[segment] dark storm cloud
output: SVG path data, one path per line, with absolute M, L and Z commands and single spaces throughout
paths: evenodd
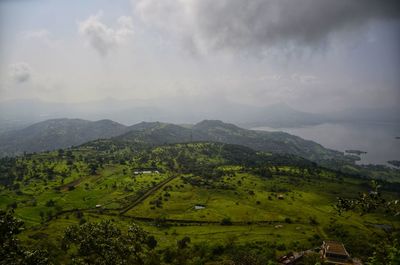
M 327 39 L 331 33 L 342 30 L 350 29 L 364 24 L 373 19 L 397 19 L 400 15 L 400 1 L 396 0 L 254 0 L 250 1 L 236 0 L 167 0 L 161 5 L 156 0 L 143 0 L 138 2 L 136 7 L 144 20 L 162 28 L 171 30 L 183 36 L 179 36 L 184 40 L 191 39 L 196 46 L 217 49 L 239 49 L 248 48 L 262 49 L 279 45 L 309 45 L 319 44 Z

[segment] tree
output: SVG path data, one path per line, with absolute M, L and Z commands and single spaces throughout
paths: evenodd
M 148 236 L 147 239 L 147 243 L 146 241 L 147 246 L 151 249 L 154 249 L 157 245 L 158 243 L 154 236 Z
M 232 225 L 232 222 L 230 218 L 228 217 L 224 218 L 221 220 L 221 225 Z
M 62 149 L 58 149 L 58 156 L 61 157 L 64 155 L 64 150 Z
M 0 263 L 1 265 L 5 264 L 10 265 L 16 264 L 25 265 L 33 265 L 35 264 L 40 265 L 49 264 L 47 256 L 47 252 L 43 250 L 30 250 L 25 248 L 20 245 L 19 241 L 16 236 L 22 231 L 24 223 L 20 220 L 15 218 L 12 211 L 10 212 L 6 212 L 0 209 Z
M 398 200 L 387 201 L 382 196 L 381 192 L 379 191 L 380 187 L 377 181 L 373 180 L 371 183 L 372 190 L 369 192 L 361 193 L 358 198 L 353 199 L 339 198 L 335 206 L 339 215 L 347 211 L 357 211 L 362 215 L 382 210 L 387 214 L 394 216 L 400 215 L 400 204 Z M 377 239 L 378 244 L 375 248 L 376 250 L 370 258 L 367 264 L 372 265 L 385 264 L 389 265 L 400 264 L 400 244 L 397 238 L 400 238 L 400 234 L 399 230 L 393 227 L 384 231 L 385 232 L 384 236 L 376 235 L 380 238 Z
M 129 228 L 127 234 L 123 234 L 119 228 L 109 221 L 102 221 L 98 223 L 86 223 L 80 226 L 76 225 L 66 229 L 62 244 L 63 249 L 70 250 L 75 257 L 74 262 L 78 264 L 100 264 L 105 265 L 110 264 L 146 264 L 146 260 L 148 259 L 149 247 L 147 244 L 148 240 L 148 233 L 135 224 L 132 224 Z M 76 249 L 75 254 L 73 249 Z
M 396 216 L 400 215 L 400 204 L 399 200 L 388 201 L 383 198 L 380 190 L 381 186 L 376 182 L 378 181 L 372 180 L 370 186 L 371 184 L 371 191 L 359 194 L 359 197 L 354 199 L 350 199 L 339 197 L 335 206 L 335 208 L 338 212 L 340 214 L 347 211 L 358 211 L 362 215 L 379 210 L 383 210 L 387 213 Z
M 55 205 L 55 201 L 54 201 L 51 199 L 47 201 L 45 205 L 47 207 L 54 207 Z
M 177 241 L 177 245 L 179 249 L 184 249 L 184 248 L 188 247 L 188 245 L 191 241 L 190 237 L 186 236 L 180 240 Z
M 98 165 L 93 163 L 89 165 L 89 171 L 90 175 L 94 175 L 97 174 Z
M 376 250 L 373 254 L 368 260 L 367 265 L 378 265 L 382 264 L 391 265 L 395 265 L 400 264 L 400 244 L 398 239 L 394 239 L 390 240 L 386 240 L 380 243 L 380 247 L 376 248 Z

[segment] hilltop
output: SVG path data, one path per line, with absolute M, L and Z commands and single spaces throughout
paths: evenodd
M 250 130 L 239 127 L 233 124 L 225 123 L 218 120 L 204 120 L 190 127 L 185 127 L 172 124 L 155 122 L 149 123 L 145 122 L 129 127 L 129 132 L 115 138 L 122 141 L 139 142 L 156 145 L 170 143 L 178 143 L 196 141 L 207 141 L 241 145 L 249 147 L 255 150 L 275 153 L 296 155 L 317 162 L 321 162 L 333 160 L 350 163 L 354 161 L 343 155 L 343 153 L 325 148 L 319 144 L 284 132 L 271 132 Z
M 281 132 L 267 132 L 250 130 L 217 120 L 205 120 L 190 126 L 183 126 L 174 124 L 157 122 L 143 122 L 130 126 L 126 126 L 109 120 L 91 121 L 76 119 L 54 119 L 37 123 L 26 128 L 0 135 L 0 156 L 46 151 L 78 145 L 92 140 L 110 138 L 131 142 L 141 142 L 153 145 L 168 143 L 177 143 L 195 141 L 208 141 L 244 145 L 256 150 L 277 153 L 294 154 L 318 162 L 326 160 L 338 160 L 344 162 L 353 162 L 340 152 L 328 149 L 312 141 L 305 140 L 296 136 Z
M 46 151 L 69 147 L 87 142 L 92 140 L 111 137 L 122 134 L 126 131 L 126 126 L 110 120 L 89 121 L 80 119 L 53 119 L 37 123 L 36 123 L 25 128 L 4 133 L 0 135 L 0 156 L 10 156 L 19 155 L 25 152 L 29 153 L 36 152 Z
M 398 181 L 400 175 L 399 170 L 379 165 L 358 166 L 354 163 L 357 157 L 326 148 L 315 142 L 282 132 L 270 132 L 244 129 L 235 125 L 217 120 L 204 120 L 196 124 L 179 125 L 175 124 L 158 122 L 142 122 L 131 126 L 127 126 L 108 120 L 102 120 L 94 122 L 76 119 L 56 119 L 34 124 L 24 129 L 18 130 L 0 135 L 0 156 L 10 156 L 33 152 L 50 151 L 75 146 L 99 139 L 106 139 L 110 145 L 119 144 L 129 145 L 136 144 L 151 146 L 179 143 L 202 142 L 215 142 L 245 146 L 254 150 L 275 154 L 283 154 L 294 155 L 315 162 L 319 165 L 353 174 L 368 176 L 375 178 Z

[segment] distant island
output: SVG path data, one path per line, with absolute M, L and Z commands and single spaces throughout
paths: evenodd
M 400 136 L 396 136 L 398 137 L 395 137 L 395 139 L 400 139 Z
M 390 160 L 392 161 L 387 161 L 387 163 L 391 165 L 396 167 L 400 167 L 400 160 Z
M 358 155 L 365 154 L 368 152 L 357 150 L 345 150 L 346 153 L 354 154 Z
M 353 161 L 361 161 L 361 158 L 359 156 L 352 154 L 346 154 L 345 157 Z

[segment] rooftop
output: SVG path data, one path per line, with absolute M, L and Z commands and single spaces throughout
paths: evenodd
M 324 241 L 325 249 L 326 249 L 326 253 L 328 253 L 340 255 L 349 256 L 349 255 L 344 246 L 342 243 L 335 241 Z

